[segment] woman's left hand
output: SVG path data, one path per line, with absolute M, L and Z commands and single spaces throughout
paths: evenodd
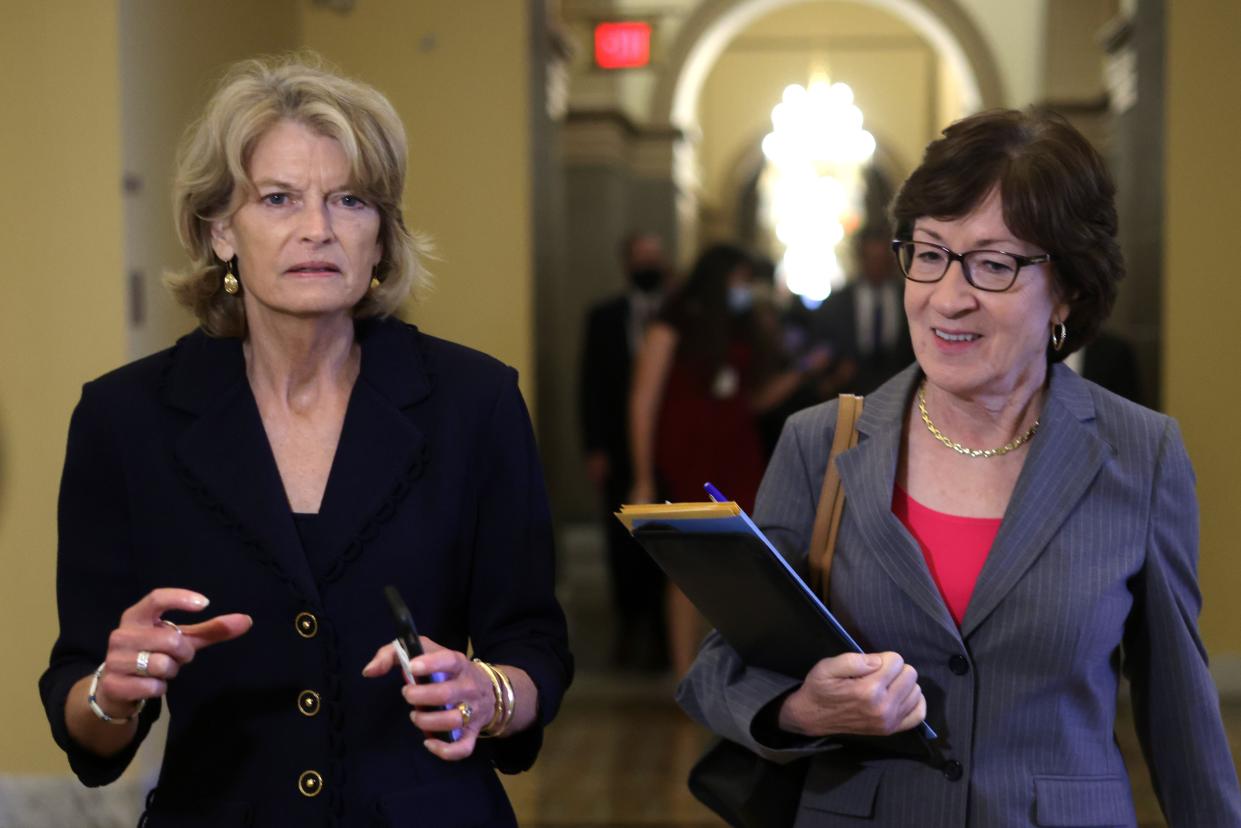
M 431 753 L 446 761 L 457 761 L 467 758 L 473 753 L 479 733 L 490 723 L 495 711 L 495 697 L 489 677 L 462 652 L 446 649 L 425 636 L 419 636 L 424 654 L 410 660 L 410 670 L 415 678 L 441 673 L 444 680 L 435 683 L 403 685 L 402 693 L 406 702 L 414 708 L 410 714 L 411 721 L 428 737 L 423 743 Z M 379 649 L 362 671 L 364 676 L 371 678 L 382 676 L 398 666 L 394 645 L 390 643 Z M 430 734 L 460 730 L 460 737 L 454 742 L 441 741 Z

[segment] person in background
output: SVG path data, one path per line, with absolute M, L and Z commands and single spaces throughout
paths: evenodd
M 820 368 L 830 364 L 831 349 L 826 344 L 809 342 L 806 327 L 801 324 L 803 318 L 801 301 L 789 302 L 788 292 L 780 290 L 776 283 L 776 265 L 770 258 L 755 256 L 753 260 L 753 300 L 751 312 L 762 347 L 758 351 L 755 371 L 757 376 L 773 376 L 796 368 L 803 380 L 788 392 L 787 396 L 758 413 L 758 424 L 763 444 L 765 461 L 771 457 L 786 419 L 793 413 L 821 401 L 819 386 L 830 379 L 829 374 Z
M 514 370 L 478 352 L 427 335 L 390 316 L 424 277 L 401 209 L 407 165 L 405 131 L 390 103 L 377 90 L 298 57 L 241 62 L 228 72 L 180 149 L 175 188 L 178 229 L 192 264 L 172 287 L 201 325 L 171 348 L 88 382 L 72 418 L 60 494 L 57 587 L 60 632 L 39 687 L 53 735 L 82 783 L 95 787 L 118 779 L 165 705 L 170 719 L 159 783 L 146 800 L 145 826 L 516 826 L 515 817 L 496 773 L 530 768 L 573 674 L 564 617 L 554 595 L 551 523 L 535 441 Z M 381 591 L 396 586 L 424 637 L 409 670 L 425 684 L 405 683 L 391 642 L 397 629 Z
M 1094 340 L 1065 359 L 1065 363 L 1082 376 L 1119 395 L 1139 404 L 1145 404 L 1136 353 L 1133 347 L 1125 338 L 1101 330 Z
M 805 372 L 795 369 L 763 374 L 757 370 L 764 354 L 779 346 L 767 337 L 767 328 L 756 323 L 753 312 L 752 265 L 749 256 L 736 246 L 720 244 L 707 249 L 649 329 L 635 368 L 630 405 L 631 443 L 634 484 L 627 502 L 646 503 L 658 497 L 679 501 L 706 500 L 703 484 L 708 481 L 749 511 L 766 463 L 757 416 L 784 401 L 803 382 Z M 699 615 L 682 593 L 670 584 L 668 603 L 669 650 L 677 676 L 688 670 L 699 638 Z
M 613 665 L 622 669 L 659 670 L 666 666 L 664 619 L 665 577 L 613 515 L 633 485 L 629 436 L 629 393 L 633 363 L 648 326 L 659 310 L 668 273 L 661 238 L 650 232 L 637 232 L 625 237 L 620 246 L 621 259 L 629 289 L 589 309 L 580 366 L 579 409 L 587 473 L 601 503 L 615 623 L 612 656 Z
M 689 714 L 714 732 L 778 763 L 809 757 L 796 823 L 800 828 L 869 825 L 885 828 L 1137 825 L 1129 779 L 1115 735 L 1118 690 L 1126 676 L 1139 737 L 1164 814 L 1172 828 L 1240 828 L 1241 793 L 1199 631 L 1198 524 L 1193 472 L 1175 420 L 1132 403 L 1076 375 L 1062 361 L 1093 338 L 1112 307 L 1124 268 L 1118 244 L 1113 184 L 1098 153 L 1061 116 L 1004 110 L 980 113 L 948 126 L 894 199 L 896 258 L 906 278 L 904 306 L 917 361 L 869 395 L 857 424 L 858 444 L 837 458 L 846 499 L 830 576 L 829 607 L 866 651 L 825 658 L 802 677 L 749 667 L 716 633 L 709 636 L 677 697 Z M 803 567 L 839 407 L 834 400 L 791 417 L 759 492 L 755 521 L 792 565 Z M 940 735 L 930 751 L 911 730 L 925 719 Z
M 901 306 L 903 293 L 902 278 L 890 251 L 891 235 L 887 226 L 872 224 L 858 230 L 852 238 L 852 243 L 857 277 L 839 291 L 832 294 L 812 315 L 812 341 L 827 344 L 835 361 L 828 386 L 822 390 L 821 399 L 828 399 L 845 392 L 865 395 L 909 365 L 914 359 L 907 322 Z

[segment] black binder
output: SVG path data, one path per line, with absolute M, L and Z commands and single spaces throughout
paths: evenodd
M 738 531 L 720 531 L 723 521 L 705 521 L 700 525 L 709 531 L 693 531 L 694 520 L 644 520 L 631 526 L 633 536 L 747 664 L 802 678 L 819 660 L 848 652 L 865 652 L 819 598 L 742 511 L 732 520 Z M 927 741 L 938 738 L 933 728 L 924 721 L 917 730 Z
M 847 652 L 864 652 L 784 559 L 752 533 L 722 533 L 683 531 L 655 523 L 640 527 L 632 535 L 747 663 L 794 677 L 804 676 L 819 660 Z

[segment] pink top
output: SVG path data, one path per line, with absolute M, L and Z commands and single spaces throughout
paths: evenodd
M 955 622 L 960 626 L 978 577 L 1001 524 L 1001 519 L 963 517 L 935 511 L 915 501 L 899 485 L 894 488 L 892 510 L 919 543 L 930 572 Z

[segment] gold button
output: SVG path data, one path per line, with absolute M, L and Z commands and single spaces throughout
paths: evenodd
M 302 612 L 297 615 L 295 619 L 295 627 L 299 635 L 307 639 L 315 637 L 318 631 L 318 622 L 316 617 L 312 614 L 308 612 Z
M 304 716 L 311 717 L 316 716 L 320 709 L 320 695 L 314 691 L 308 690 L 304 690 L 299 694 L 298 701 L 298 709 Z
M 323 785 L 323 778 L 317 771 L 311 770 L 307 770 L 300 775 L 298 781 L 298 788 L 301 794 L 307 797 L 312 797 L 316 796 L 321 792 Z

